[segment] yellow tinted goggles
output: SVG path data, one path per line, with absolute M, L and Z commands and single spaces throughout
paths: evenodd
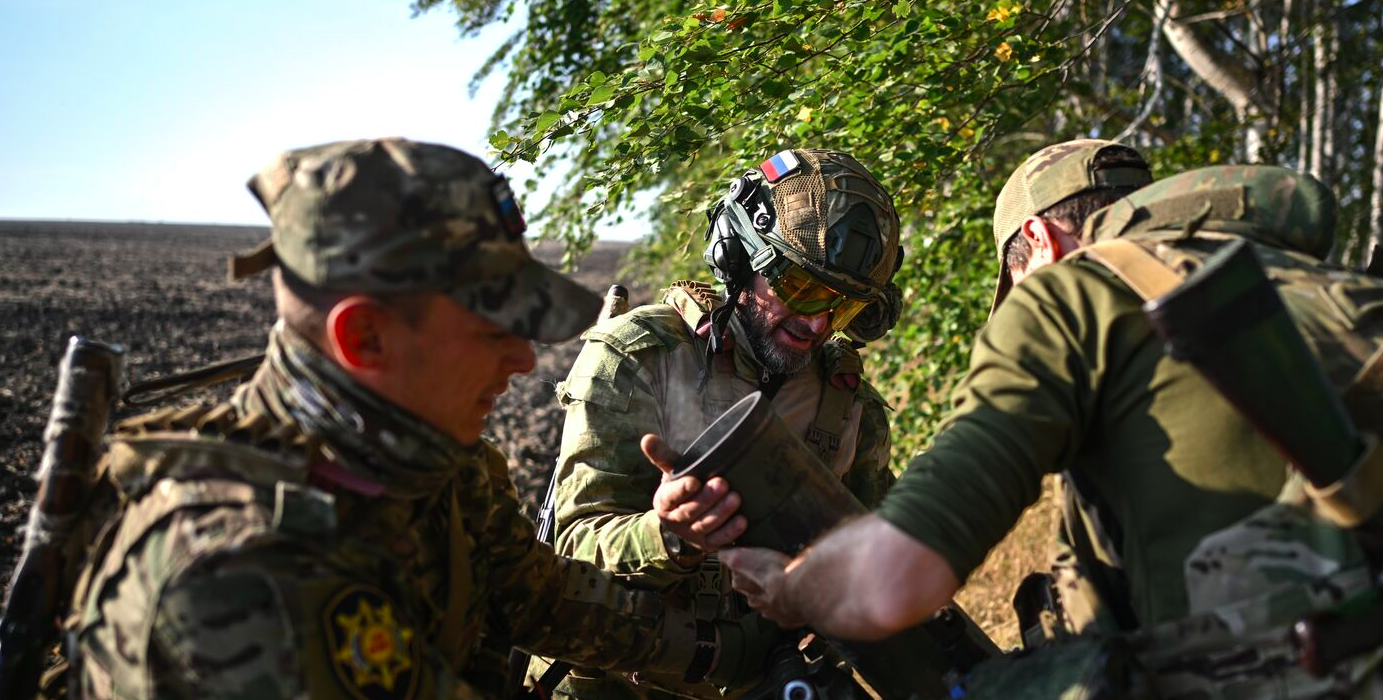
M 795 264 L 789 264 L 783 272 L 769 279 L 772 290 L 782 303 L 795 313 L 807 317 L 815 316 L 828 312 L 832 313 L 831 323 L 833 331 L 843 331 L 849 324 L 872 300 L 849 296 L 832 288 Z

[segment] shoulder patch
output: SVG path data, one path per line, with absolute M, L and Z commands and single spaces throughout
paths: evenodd
M 597 324 L 582 335 L 583 340 L 595 340 L 605 343 L 623 354 L 630 354 L 647 348 L 660 346 L 670 349 L 682 343 L 691 342 L 690 334 L 683 320 L 672 307 L 665 304 L 651 304 L 638 307 L 626 313 Z
M 348 696 L 360 700 L 404 700 L 414 698 L 418 690 L 421 663 L 415 631 L 395 618 L 396 606 L 377 589 L 357 584 L 344 587 L 329 599 L 323 610 L 323 630 L 327 637 L 327 646 L 335 676 Z

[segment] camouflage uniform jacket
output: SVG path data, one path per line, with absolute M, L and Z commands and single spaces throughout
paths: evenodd
M 560 553 L 594 563 L 639 588 L 662 591 L 678 604 L 693 603 L 700 616 L 731 618 L 748 612 L 729 592 L 729 577 L 713 558 L 699 566 L 684 567 L 669 553 L 650 502 L 662 475 L 641 453 L 639 443 L 645 433 L 659 434 L 678 450 L 683 450 L 715 419 L 738 400 L 756 390 L 764 370 L 750 352 L 737 318 L 731 323 L 735 349 L 716 357 L 704 388 L 698 391 L 707 342 L 696 330 L 717 299 L 708 285 L 684 282 L 673 285 L 663 303 L 643 306 L 597 324 L 582 336 L 587 341 L 557 395 L 567 414 L 556 472 L 556 543 Z M 839 449 L 826 461 L 862 503 L 875 505 L 896 479 L 889 468 L 890 441 L 885 402 L 869 384 L 859 380 L 860 358 L 843 342 L 828 341 L 805 369 L 787 378 L 772 403 L 789 426 L 806 438 L 829 381 L 837 374 L 851 374 L 859 387 L 837 416 Z M 584 698 L 627 695 L 636 688 L 622 682 L 583 680 L 598 675 L 578 669 L 563 690 Z M 645 688 L 652 681 L 674 692 L 701 697 L 720 697 L 708 683 L 693 687 L 639 673 Z
M 433 493 L 405 501 L 382 493 L 378 485 L 336 467 L 293 422 L 226 406 L 169 409 L 125 422 L 112 439 L 102 469 L 114 506 L 80 578 L 69 625 L 77 695 L 86 698 L 242 698 L 347 697 L 360 699 L 494 696 L 477 690 L 468 663 L 482 641 L 520 644 L 541 652 L 594 664 L 636 668 L 655 664 L 668 647 L 658 635 L 671 625 L 652 596 L 629 592 L 588 564 L 559 557 L 535 539 L 532 523 L 520 514 L 505 458 L 491 445 L 480 442 Z

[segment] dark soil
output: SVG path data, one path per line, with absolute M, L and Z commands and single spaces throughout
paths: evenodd
M 36 486 L 31 476 L 40 461 L 42 434 L 56 382 L 56 367 L 69 337 L 75 334 L 127 347 L 127 377 L 137 381 L 191 369 L 213 361 L 259 353 L 275 316 L 268 277 L 235 283 L 226 280 L 225 259 L 229 253 L 255 245 L 268 235 L 264 228 L 191 225 L 0 221 L 0 581 L 7 581 L 22 540 L 20 530 Z M 579 348 L 579 340 L 537 348 L 537 367 L 531 374 L 515 378 L 490 417 L 489 437 L 511 458 L 511 471 L 530 515 L 534 513 L 559 446 L 561 415 L 553 397 L 553 385 L 564 377 Z M 619 259 L 629 245 L 601 243 L 585 258 L 576 279 L 601 292 L 614 280 Z M 550 243 L 535 250 L 537 257 L 554 264 L 561 251 Z M 184 400 L 212 400 L 229 392 L 229 386 Z M 141 409 L 121 408 L 116 418 L 137 414 Z M 634 289 L 635 303 L 647 297 Z

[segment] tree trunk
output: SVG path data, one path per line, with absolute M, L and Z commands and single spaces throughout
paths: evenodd
M 1311 92 L 1308 87 L 1312 78 L 1311 61 L 1306 57 L 1306 52 L 1302 52 L 1298 60 L 1297 88 L 1295 92 L 1300 96 L 1298 139 L 1297 170 L 1310 173 L 1313 153 L 1311 137 L 1312 129 L 1311 116 L 1313 112 L 1311 97 Z M 1313 8 L 1312 0 L 1303 0 L 1297 9 L 1300 18 L 1309 17 Z M 1283 37 L 1291 36 L 1290 30 L 1284 26 Z
M 1372 192 L 1369 211 L 1369 244 L 1367 269 L 1374 274 L 1383 275 L 1383 82 L 1380 82 L 1378 93 L 1379 111 L 1376 126 L 1372 165 Z
M 1255 119 L 1255 115 L 1250 112 L 1239 112 L 1239 121 L 1247 126 L 1244 132 L 1242 163 L 1261 163 L 1269 126 L 1266 119 Z M 1258 50 L 1265 40 L 1254 15 L 1258 10 L 1255 3 L 1250 1 L 1247 8 L 1248 12 L 1244 19 L 1244 44 Z M 1266 53 L 1266 46 L 1263 46 L 1259 54 Z M 1270 110 L 1264 110 L 1264 115 L 1268 114 Z
M 1270 122 L 1267 115 L 1271 114 L 1275 100 L 1271 94 L 1275 88 L 1271 83 L 1262 81 L 1252 68 L 1251 55 L 1241 59 L 1197 32 L 1195 26 L 1178 21 L 1182 14 L 1178 0 L 1154 0 L 1157 12 L 1168 12 L 1170 19 L 1163 25 L 1163 32 L 1172 47 L 1198 76 L 1229 102 L 1246 129 L 1246 156 L 1250 162 L 1256 162 L 1261 156 L 1260 148 L 1266 137 Z
M 1334 42 L 1334 31 L 1333 22 L 1321 21 L 1312 29 L 1314 77 L 1315 76 L 1311 140 L 1311 155 L 1308 172 L 1328 186 L 1333 186 L 1334 142 L 1334 104 L 1335 100 L 1334 69 L 1334 56 L 1332 49 Z M 1327 16 L 1333 4 L 1327 0 L 1319 4 L 1320 11 L 1317 16 Z

